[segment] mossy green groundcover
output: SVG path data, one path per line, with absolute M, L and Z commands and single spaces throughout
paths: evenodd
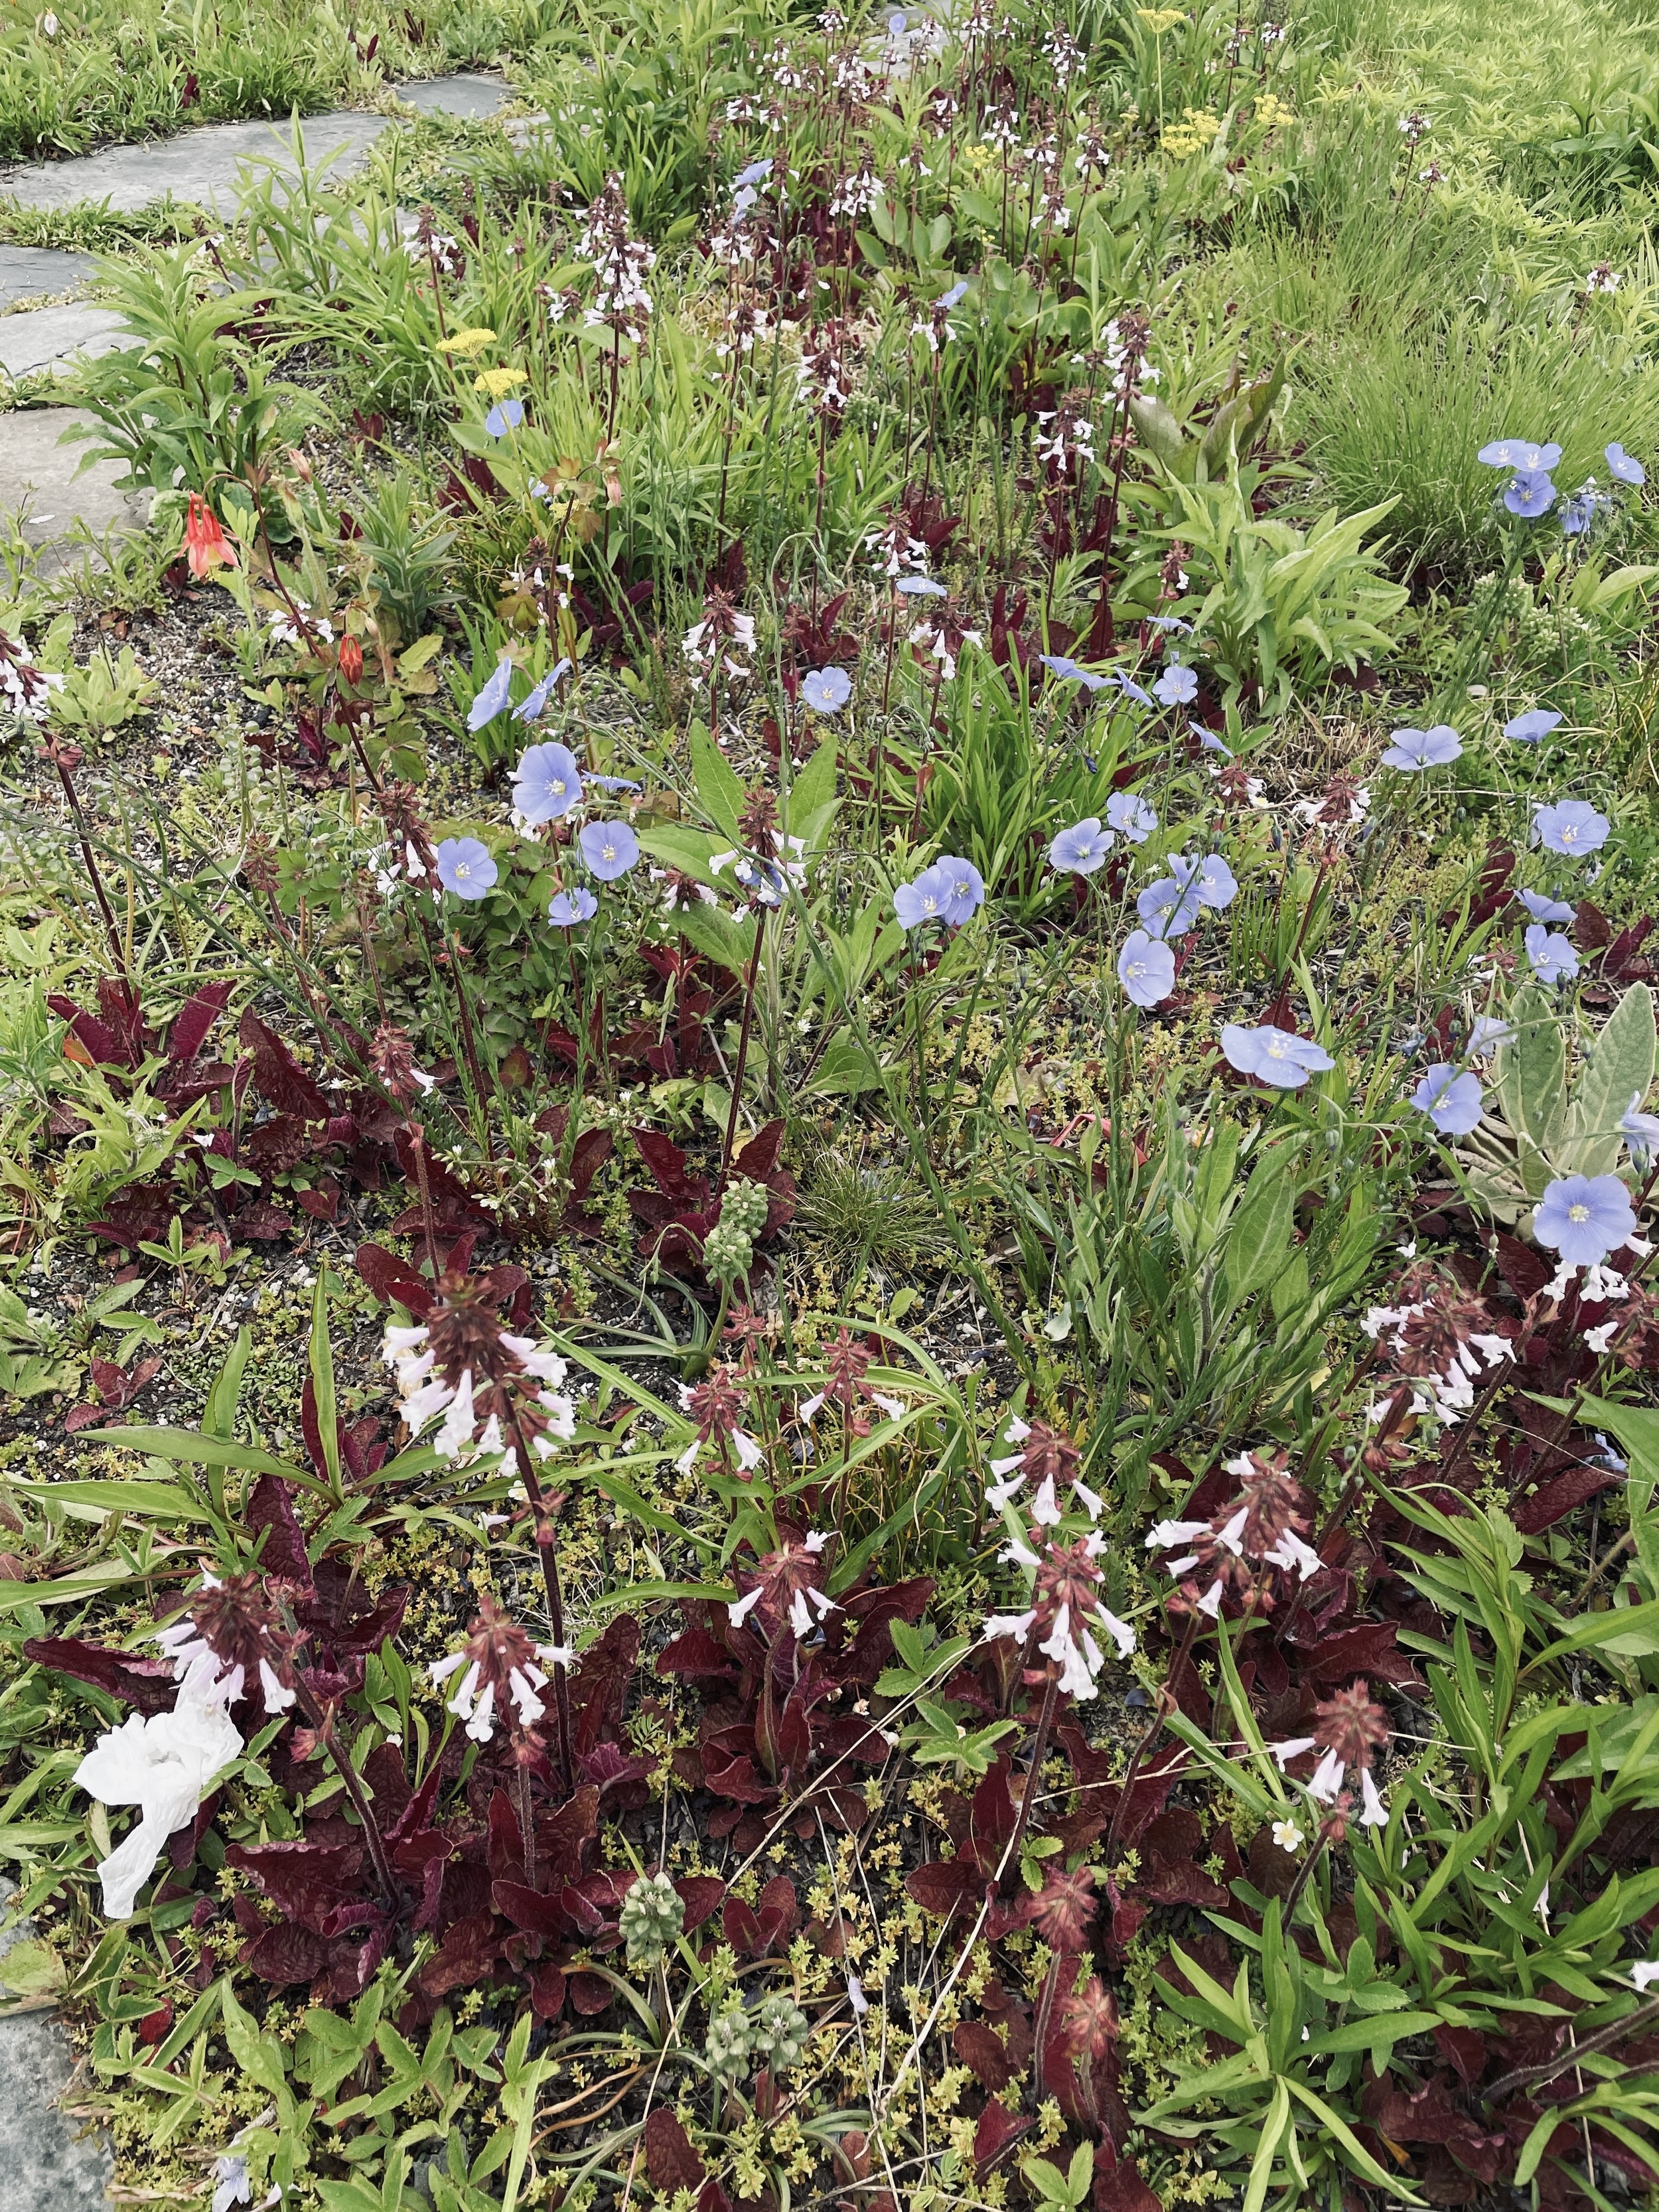
M 665 9 L 47 18 L 9 31 L 3 110 L 20 149 L 205 112 L 308 103 L 421 56 L 502 61 L 535 125 L 379 151 L 356 179 L 252 179 L 234 222 L 101 264 L 132 344 L 76 373 L 86 447 L 152 496 L 149 532 L 48 574 L 18 532 L 0 551 L 5 915 L 0 940 L 0 1850 L 33 1931 L 0 1961 L 10 2005 L 57 2008 L 81 2057 L 75 2108 L 113 2136 L 120 2202 L 336 2212 L 962 2208 L 1632 2207 L 1659 2191 L 1659 1310 L 1652 1284 L 1655 1088 L 1656 14 L 1554 1 L 1519 26 L 1448 0 L 766 11 L 690 0 Z

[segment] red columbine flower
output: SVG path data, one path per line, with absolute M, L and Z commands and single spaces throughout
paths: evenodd
M 198 494 L 189 494 L 184 547 L 191 574 L 200 580 L 221 566 L 236 566 L 236 561 L 216 517 Z

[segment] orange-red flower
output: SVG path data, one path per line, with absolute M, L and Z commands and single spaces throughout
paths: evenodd
M 185 550 L 191 575 L 202 580 L 220 566 L 236 566 L 235 557 L 213 512 L 196 493 L 191 493 L 185 529 Z

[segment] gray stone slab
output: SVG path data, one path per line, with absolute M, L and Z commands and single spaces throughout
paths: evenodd
M 94 305 L 71 304 L 0 315 L 0 371 L 14 381 L 49 368 L 109 352 L 132 340 L 113 311 Z M 0 446 L 3 444 L 12 416 L 0 418 Z
M 9 518 L 24 512 L 23 534 L 40 551 L 40 568 L 48 574 L 81 559 L 83 544 L 74 526 L 80 522 L 98 539 L 112 529 L 125 535 L 143 530 L 151 499 L 147 490 L 121 491 L 114 481 L 124 471 L 117 462 L 95 461 L 82 473 L 76 473 L 85 443 L 60 443 L 63 432 L 72 424 L 91 424 L 95 419 L 87 410 L 68 408 L 17 410 L 0 416 L 0 514 Z
M 0 307 L 32 297 L 70 294 L 84 288 L 94 275 L 94 264 L 91 257 L 79 252 L 0 244 Z
M 487 119 L 495 115 L 507 97 L 507 87 L 500 77 L 474 73 L 461 73 L 433 79 L 406 81 L 393 87 L 400 100 L 422 112 L 442 114 L 460 119 Z
M 76 2070 L 73 2054 L 56 2014 L 45 2009 L 0 2020 L 0 2204 L 26 2212 L 73 2212 L 103 2206 L 114 2166 L 108 2142 L 57 2106 Z M 0 1955 L 30 1932 L 27 1922 L 0 1936 Z M 0 1877 L 0 1912 L 15 1886 Z
M 86 203 L 104 204 L 116 212 L 135 212 L 169 194 L 228 217 L 234 212 L 238 170 L 244 162 L 271 161 L 285 174 L 295 173 L 289 123 L 262 119 L 204 126 L 167 138 L 111 147 L 89 155 L 15 167 L 0 176 L 0 198 L 33 210 L 61 210 Z M 306 159 L 313 167 L 331 155 L 331 177 L 349 175 L 392 119 L 384 116 L 350 111 L 335 111 L 300 119 Z M 508 94 L 499 77 L 463 73 L 430 80 L 410 81 L 393 88 L 399 98 L 422 112 L 480 120 L 495 113 Z
M 290 126 L 259 120 L 208 126 L 166 139 L 109 148 L 91 155 L 18 167 L 0 177 L 0 198 L 32 210 L 61 210 L 86 203 L 106 204 L 113 211 L 132 213 L 170 194 L 228 217 L 235 210 L 237 171 L 245 161 L 272 161 L 285 174 L 295 173 Z M 331 155 L 331 176 L 346 175 L 361 164 L 369 147 L 389 124 L 386 117 L 342 111 L 301 120 L 306 160 L 313 167 Z

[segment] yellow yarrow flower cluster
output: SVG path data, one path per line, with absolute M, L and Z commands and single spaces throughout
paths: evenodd
M 441 349 L 463 359 L 471 359 L 496 341 L 496 333 L 491 329 L 478 327 L 457 331 L 440 342 Z
M 483 371 L 474 379 L 474 389 L 486 394 L 492 399 L 501 399 L 526 382 L 526 375 L 523 370 L 508 366 Z
M 1187 20 L 1182 9 L 1166 8 L 1138 8 L 1136 12 L 1139 19 L 1158 36 Z
M 1216 137 L 1220 126 L 1218 118 L 1212 113 L 1187 107 L 1180 122 L 1165 125 L 1160 136 L 1160 149 L 1176 159 L 1184 159 L 1204 150 Z
M 1254 122 L 1265 131 L 1271 131 L 1295 120 L 1293 109 L 1270 92 L 1263 92 L 1255 102 Z

